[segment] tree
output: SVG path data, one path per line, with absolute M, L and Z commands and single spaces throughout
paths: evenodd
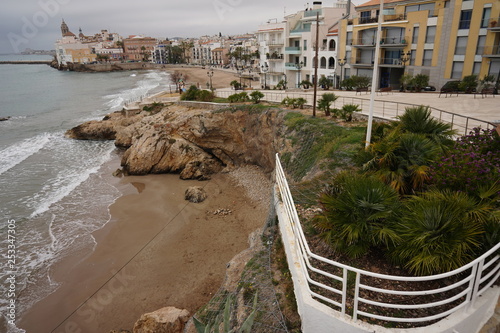
M 329 87 L 330 89 L 332 83 L 331 82 L 328 78 L 323 75 L 319 80 L 318 84 L 323 87 L 324 90 L 329 90 Z
M 141 49 L 142 61 L 146 62 L 149 61 L 149 57 L 150 55 L 145 46 L 141 46 Z
M 371 84 L 371 80 L 369 77 L 365 76 L 352 76 L 351 78 L 353 86 L 356 88 L 368 88 Z
M 416 92 L 420 92 L 423 88 L 429 85 L 429 76 L 424 74 L 416 74 L 418 75 L 414 76 L 410 83 L 413 87 L 413 88 Z
M 309 86 L 310 88 L 313 84 L 310 81 L 306 80 L 302 80 L 304 81 L 301 81 L 299 85 L 303 87 L 305 89 L 309 89 Z
M 317 217 L 316 226 L 320 232 L 320 236 L 337 251 L 355 258 L 365 254 L 372 247 L 382 246 L 387 247 L 392 245 L 398 240 L 398 236 L 393 230 L 392 222 L 394 217 L 394 213 L 399 206 L 398 196 L 397 192 L 382 182 L 374 176 L 345 172 L 337 175 L 332 182 L 320 196 L 319 200 L 322 207 L 323 213 Z
M 191 41 L 181 41 L 181 42 L 179 45 L 179 46 L 182 51 L 182 62 L 185 63 L 189 63 L 189 60 L 187 56 L 187 51 L 193 48 L 194 47 L 194 43 Z
M 354 112 L 358 112 L 362 111 L 359 106 L 360 105 L 354 104 L 346 104 L 340 109 L 339 114 L 339 116 L 345 121 L 350 122 L 348 121 L 352 121 L 352 115 Z
M 413 79 L 413 76 L 410 74 L 405 73 L 400 77 L 401 91 L 406 91 L 408 86 L 410 85 Z
M 326 116 L 330 116 L 331 112 L 330 105 L 338 99 L 338 98 L 339 97 L 332 93 L 325 93 L 327 94 L 323 94 L 322 98 L 318 100 L 318 107 L 319 109 L 324 111 Z
M 234 89 L 235 90 L 239 90 L 241 87 L 240 83 L 236 80 L 234 80 L 230 82 L 230 84 Z
M 475 91 L 478 85 L 477 75 L 468 75 L 463 78 L 459 85 L 459 89 L 464 92 L 467 93 L 471 93 Z

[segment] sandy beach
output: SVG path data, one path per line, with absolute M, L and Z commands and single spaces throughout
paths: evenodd
M 111 220 L 104 228 L 95 233 L 96 245 L 94 251 L 65 259 L 52 269 L 51 279 L 61 284 L 58 290 L 38 303 L 22 317 L 18 326 L 29 332 L 108 332 L 114 329 L 132 330 L 134 323 L 142 314 L 168 306 L 188 309 L 192 313 L 207 302 L 219 288 L 224 280 L 226 265 L 234 256 L 248 247 L 248 237 L 251 232 L 263 226 L 268 213 L 270 188 L 268 179 L 256 168 L 246 167 L 231 174 L 218 174 L 208 181 L 183 181 L 176 175 L 155 175 L 126 177 L 119 180 L 110 176 L 109 181 L 119 187 L 123 194 L 110 208 Z M 190 186 L 202 186 L 208 194 L 206 202 L 195 204 L 184 200 L 184 191 Z M 228 214 L 213 214 L 219 209 L 227 210 Z

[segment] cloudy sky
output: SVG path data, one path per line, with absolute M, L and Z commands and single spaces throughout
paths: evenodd
M 141 34 L 154 37 L 194 37 L 221 33 L 225 35 L 254 32 L 258 25 L 274 18 L 282 20 L 285 14 L 290 14 L 303 9 L 309 1 L 311 7 L 313 1 L 303 0 L 134 0 L 1 0 L 0 9 L 0 53 L 15 53 L 26 48 L 39 49 L 53 49 L 54 41 L 60 37 L 60 25 L 63 18 L 71 31 L 77 34 L 80 26 L 85 34 L 92 35 L 104 29 L 126 36 L 134 34 Z M 323 1 L 323 6 L 332 6 L 334 0 Z M 352 0 L 356 4 L 363 3 L 363 0 Z

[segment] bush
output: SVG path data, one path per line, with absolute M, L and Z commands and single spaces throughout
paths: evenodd
M 280 80 L 276 86 L 277 89 L 280 90 L 286 90 L 287 82 L 284 80 Z
M 399 239 L 392 226 L 393 214 L 399 205 L 397 192 L 374 176 L 364 174 L 346 173 L 340 173 L 334 179 L 332 183 L 320 196 L 320 203 L 324 213 L 317 217 L 316 226 L 320 232 L 320 236 L 337 251 L 355 258 L 365 254 L 373 247 L 380 246 L 390 246 Z
M 365 76 L 352 76 L 351 78 L 353 82 L 353 86 L 356 88 L 368 88 L 371 84 L 371 80 L 369 77 Z
M 457 140 L 454 146 L 449 153 L 441 155 L 440 159 L 431 164 L 428 183 L 442 189 L 446 188 L 477 195 L 480 190 L 491 187 L 496 181 L 500 179 L 500 137 L 495 129 L 483 130 L 476 128 L 468 135 L 464 136 Z
M 343 88 L 348 91 L 350 91 L 354 89 L 355 85 L 354 85 L 355 83 L 353 79 L 351 78 L 345 78 L 340 84 L 341 88 Z
M 242 93 L 237 93 L 229 96 L 227 100 L 231 103 L 242 102 L 247 102 L 249 99 L 247 92 L 240 92 Z
M 303 109 L 305 104 L 307 103 L 307 100 L 305 98 L 299 97 L 301 98 L 295 98 L 292 103 L 294 108 L 298 108 Z
M 395 261 L 402 264 L 412 272 L 418 275 L 429 275 L 447 272 L 458 268 L 473 260 L 481 244 L 483 230 L 483 224 L 493 218 L 492 208 L 490 203 L 477 200 L 463 192 L 443 191 L 433 191 L 424 193 L 419 196 L 413 196 L 405 202 L 405 207 L 401 214 L 401 218 L 395 230 L 402 239 L 392 252 Z
M 215 96 L 212 92 L 205 90 L 201 90 L 196 87 L 197 86 L 191 85 L 188 90 L 181 95 L 180 99 L 183 100 L 189 101 L 193 101 L 212 102 L 215 97 Z
M 230 85 L 236 90 L 242 89 L 241 88 L 241 84 L 236 80 L 234 80 L 230 82 Z
M 330 89 L 332 83 L 331 83 L 330 79 L 329 79 L 323 75 L 319 80 L 318 84 L 323 87 L 324 90 L 329 90 L 329 87 Z
M 338 116 L 344 120 L 345 121 L 352 121 L 352 116 L 353 112 L 360 112 L 361 110 L 357 104 L 345 104 L 338 112 Z
M 264 96 L 265 95 L 261 92 L 257 90 L 254 90 L 250 95 L 252 101 L 256 104 L 258 104 L 260 101 Z
M 331 104 L 337 100 L 338 98 L 339 97 L 332 93 L 325 93 L 327 94 L 323 94 L 322 98 L 318 100 L 318 107 L 319 109 L 324 111 L 326 116 L 330 116 L 331 112 L 330 108 Z
M 300 86 L 301 86 L 305 89 L 309 89 L 309 86 L 310 88 L 313 84 L 310 81 L 306 80 L 304 80 L 300 82 Z
M 466 93 L 471 93 L 475 92 L 478 85 L 477 75 L 468 75 L 470 76 L 465 76 L 461 82 L 460 81 L 459 88 L 460 90 Z
M 419 74 L 415 76 L 414 76 L 412 80 L 410 81 L 410 85 L 412 85 L 413 89 L 417 92 L 419 92 L 424 88 L 429 85 L 429 76 L 424 74 Z

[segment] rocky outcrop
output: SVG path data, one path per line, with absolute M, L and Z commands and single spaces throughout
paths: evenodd
M 185 194 L 185 200 L 187 200 L 193 203 L 200 203 L 204 201 L 207 197 L 207 193 L 206 192 L 202 187 L 197 186 L 193 186 L 186 189 Z
M 166 307 L 153 312 L 144 314 L 143 314 L 139 320 L 135 323 L 133 331 L 135 333 L 182 333 L 185 325 L 189 318 L 189 313 L 186 309 L 182 310 L 174 307 Z
M 231 170 L 236 167 L 249 164 L 258 165 L 268 172 L 272 171 L 274 167 L 275 140 L 281 127 L 283 114 L 274 109 L 254 113 L 238 110 L 208 110 L 199 108 L 195 109 L 174 104 L 153 115 L 145 115 L 143 111 L 138 115 L 126 117 L 123 112 L 112 114 L 103 121 L 85 123 L 67 132 L 67 136 L 78 139 L 115 139 L 116 146 L 127 149 L 122 158 L 122 166 L 125 172 L 132 175 L 140 175 L 154 173 L 179 173 L 182 179 L 208 179 L 210 175 L 225 170 Z
M 104 117 L 102 121 L 90 121 L 75 127 L 66 132 L 66 136 L 70 138 L 82 140 L 114 140 L 116 137 L 116 133 L 143 118 L 145 114 L 135 111 L 118 111 Z

